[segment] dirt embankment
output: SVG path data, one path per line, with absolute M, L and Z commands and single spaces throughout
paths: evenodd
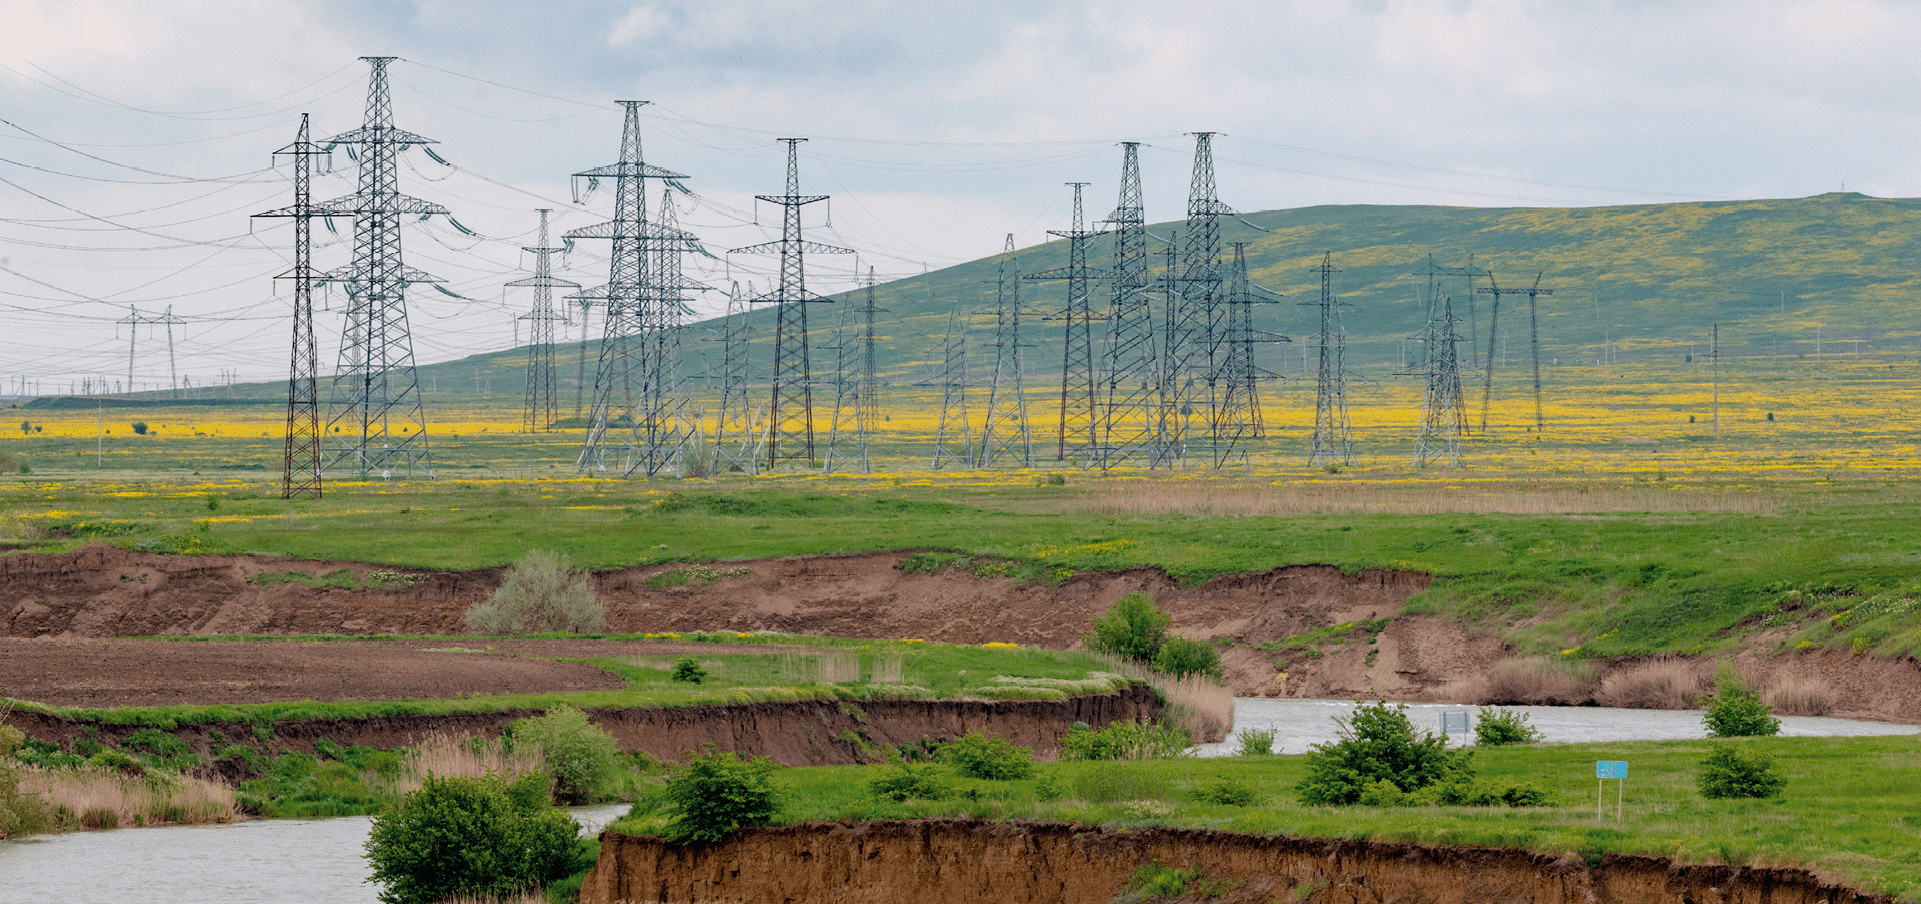
M 1822 881 L 1809 872 L 1791 869 L 1677 865 L 1665 859 L 1607 854 L 1591 867 L 1587 862 L 1530 852 L 1155 829 L 1113 831 L 1072 825 L 953 819 L 851 824 L 823 823 L 745 830 L 730 842 L 708 847 L 670 849 L 658 840 L 603 833 L 600 858 L 581 892 L 582 904 L 728 902 L 732 904 L 784 904 L 791 901 L 835 901 L 844 904 L 1043 902 L 1047 904 L 1107 904 L 1141 865 L 1156 862 L 1201 871 L 1234 887 L 1210 901 L 1226 904 L 1291 901 L 1301 904 L 1382 904 L 1399 901 L 1463 904 L 1534 902 L 1561 904 L 1843 904 L 1882 904 L 1891 900 Z
M 687 753 L 705 744 L 747 755 L 766 755 L 779 764 L 795 766 L 834 765 L 878 761 L 878 748 L 924 740 L 949 740 L 974 731 L 992 732 L 1049 758 L 1057 751 L 1059 739 L 1076 722 L 1095 724 L 1158 717 L 1163 707 L 1151 689 L 1137 685 L 1109 694 L 1040 701 L 826 701 L 745 703 L 696 707 L 589 709 L 589 717 L 612 734 L 623 751 L 639 750 L 661 759 L 684 760 Z M 168 732 L 186 741 L 191 751 L 214 759 L 227 744 L 245 743 L 271 753 L 308 752 L 323 738 L 339 744 L 386 748 L 409 747 L 434 734 L 496 737 L 509 722 L 542 714 L 532 709 L 497 712 L 385 716 L 349 719 L 284 720 L 270 723 L 220 722 L 180 726 Z M 74 739 L 81 736 L 116 747 L 143 726 L 75 722 L 38 713 L 15 711 L 7 721 L 31 736 L 72 748 Z M 219 769 L 241 768 L 228 762 Z

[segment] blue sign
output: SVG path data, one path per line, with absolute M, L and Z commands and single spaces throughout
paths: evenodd
M 1469 713 L 1463 709 L 1458 711 L 1442 711 L 1440 720 L 1442 733 L 1445 735 L 1453 733 L 1466 733 L 1470 730 Z
M 1628 768 L 1628 761 L 1597 761 L 1596 768 L 1597 778 L 1602 779 L 1612 778 L 1619 779 L 1626 779 Z

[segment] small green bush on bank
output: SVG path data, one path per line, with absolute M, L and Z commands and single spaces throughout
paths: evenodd
M 766 824 L 774 819 L 783 796 L 773 779 L 774 766 L 765 756 L 742 761 L 729 752 L 716 752 L 710 748 L 693 756 L 686 768 L 676 773 L 667 783 L 663 796 L 677 807 L 666 825 L 666 837 L 674 844 L 704 844 L 722 841 L 742 826 Z
M 442 778 L 429 776 L 420 790 L 408 796 L 398 808 L 375 818 L 365 847 L 373 881 L 383 886 L 379 896 L 383 904 L 436 904 L 456 895 L 492 898 L 518 894 L 556 881 L 575 871 L 579 825 L 562 811 L 550 807 L 545 776 L 526 776 L 511 785 L 499 779 Z

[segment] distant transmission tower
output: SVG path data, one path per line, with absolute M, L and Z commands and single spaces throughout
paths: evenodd
M 1486 434 L 1494 369 L 1494 357 L 1497 351 L 1498 319 L 1501 296 L 1526 294 L 1529 300 L 1530 322 L 1530 345 L 1533 369 L 1533 386 L 1536 420 L 1535 430 L 1537 437 L 1544 428 L 1542 409 L 1539 364 L 1538 319 L 1536 296 L 1554 294 L 1553 289 L 1541 289 L 1539 284 L 1542 274 L 1538 273 L 1534 284 L 1529 288 L 1500 289 L 1493 273 L 1487 271 L 1489 286 L 1476 289 L 1476 293 L 1493 296 L 1489 342 L 1486 354 L 1483 406 L 1481 417 L 1481 432 Z
M 1223 341 L 1226 333 L 1225 306 L 1219 303 L 1221 245 L 1218 218 L 1234 211 L 1219 201 L 1211 150 L 1212 132 L 1198 132 L 1180 265 L 1178 301 L 1173 300 L 1163 362 L 1163 417 L 1167 448 L 1165 465 L 1174 466 L 1183 462 L 1190 443 L 1190 419 L 1198 413 L 1207 429 L 1209 450 L 1219 445 L 1217 406 Z
M 655 245 L 666 243 L 681 247 L 679 234 L 664 238 L 647 220 L 645 182 L 649 179 L 681 179 L 685 176 L 644 163 L 638 111 L 645 101 L 618 101 L 626 108 L 619 162 L 574 174 L 576 178 L 615 180 L 615 208 L 613 220 L 568 231 L 566 239 L 596 238 L 612 240 L 608 282 L 576 296 L 602 301 L 604 326 L 585 443 L 576 465 L 582 471 L 618 470 L 624 477 L 639 468 L 649 477 L 679 462 L 679 436 L 662 436 L 663 424 L 647 415 L 661 410 L 666 389 L 654 376 L 661 365 L 649 357 L 656 343 L 649 333 L 662 322 L 662 296 L 669 293 L 658 278 L 660 258 Z M 624 427 L 629 433 L 616 449 L 611 431 Z
M 974 460 L 966 397 L 967 372 L 966 321 L 962 314 L 962 299 L 958 295 L 949 317 L 947 332 L 943 345 L 943 365 L 940 383 L 942 390 L 942 407 L 936 435 L 932 468 L 938 470 L 946 463 L 955 462 L 972 467 Z
M 1234 463 L 1245 463 L 1247 457 L 1243 442 L 1247 439 L 1260 437 L 1264 432 L 1258 394 L 1259 371 L 1254 360 L 1255 332 L 1252 326 L 1252 295 L 1244 250 L 1247 242 L 1233 243 L 1233 256 L 1227 288 L 1216 304 L 1226 312 L 1223 318 L 1221 365 L 1218 369 L 1218 402 L 1213 408 L 1211 431 L 1213 442 L 1213 468 L 1222 468 Z
M 1345 392 L 1344 343 L 1345 335 L 1337 309 L 1348 305 L 1336 301 L 1332 289 L 1332 274 L 1338 272 L 1331 264 L 1331 253 L 1326 253 L 1321 266 L 1316 269 L 1320 276 L 1320 329 L 1317 339 L 1319 351 L 1315 426 L 1311 442 L 1310 465 L 1348 464 L 1352 455 L 1352 437 Z
M 858 312 L 850 305 L 842 305 L 838 313 L 834 335 L 835 363 L 833 419 L 822 467 L 823 473 L 832 473 L 837 464 L 848 465 L 860 473 L 868 473 L 870 469 L 867 442 L 866 408 L 861 398 L 862 380 L 859 372 L 863 358 L 859 333 Z
M 1425 362 L 1421 372 L 1426 382 L 1423 405 L 1415 440 L 1414 466 L 1418 469 L 1438 461 L 1451 468 L 1459 465 L 1461 439 L 1467 432 L 1468 427 L 1459 369 L 1459 347 L 1462 341 L 1457 329 L 1450 296 L 1443 292 L 1439 296 L 1439 305 L 1434 317 L 1430 318 L 1421 336 L 1425 354 Z
M 877 283 L 871 266 L 864 287 L 863 301 L 860 310 L 860 363 L 858 377 L 862 420 L 869 430 L 877 429 L 880 422 L 878 395 L 879 385 L 877 362 L 877 346 L 876 325 L 877 315 L 885 310 L 877 306 Z
M 994 347 L 996 354 L 995 370 L 990 385 L 977 463 L 978 467 L 991 467 L 997 459 L 1012 458 L 1019 467 L 1033 467 L 1033 447 L 1025 400 L 1022 370 L 1025 348 L 1021 335 L 1022 303 L 1020 297 L 1021 276 L 1015 255 L 1014 237 L 1010 232 L 997 270 Z
M 1128 463 L 1151 464 L 1154 456 L 1154 411 L 1158 381 L 1153 318 L 1148 292 L 1147 255 L 1143 197 L 1138 159 L 1139 142 L 1123 142 L 1124 158 L 1118 205 L 1105 221 L 1114 234 L 1114 259 L 1110 276 L 1111 296 L 1106 337 L 1102 358 L 1105 381 L 1097 465 L 1104 470 Z
M 327 143 L 360 145 L 357 193 L 317 205 L 313 215 L 354 217 L 354 262 L 325 276 L 326 280 L 343 283 L 349 297 L 346 327 L 332 384 L 324 467 L 326 472 L 359 476 L 434 476 L 408 321 L 405 290 L 409 284 L 439 281 L 402 263 L 401 219 L 447 213 L 445 207 L 398 193 L 397 152 L 408 146 L 432 143 L 429 139 L 395 127 L 386 70 L 393 57 L 362 57 L 372 67 L 362 127 L 328 139 Z
M 522 248 L 536 256 L 534 277 L 507 282 L 508 287 L 533 287 L 534 302 L 530 313 L 522 317 L 530 323 L 526 393 L 523 417 L 523 432 L 530 433 L 539 430 L 551 430 L 558 416 L 555 364 L 555 322 L 557 316 L 553 306 L 553 290 L 557 287 L 579 289 L 578 283 L 553 278 L 550 257 L 563 249 L 548 246 L 548 209 L 539 209 L 538 246 Z
M 740 284 L 736 281 L 732 286 L 723 328 L 722 398 L 715 439 L 717 470 L 744 472 L 750 474 L 757 473 L 756 436 L 756 410 L 748 396 L 748 353 L 751 334 L 747 297 L 743 296 Z
M 296 141 L 274 153 L 294 158 L 294 203 L 256 216 L 292 218 L 295 232 L 293 268 L 275 278 L 293 281 L 294 311 L 288 390 L 288 405 L 281 485 L 282 499 L 323 497 L 321 436 L 318 411 L 317 358 L 312 303 L 312 288 L 318 277 L 312 266 L 311 223 L 315 215 L 311 197 L 312 158 L 330 155 L 327 151 L 309 141 L 308 114 L 303 114 Z
M 806 290 L 804 253 L 853 253 L 849 249 L 803 240 L 800 213 L 805 205 L 828 199 L 827 195 L 800 195 L 796 149 L 802 138 L 783 138 L 787 146 L 786 194 L 779 196 L 758 195 L 757 199 L 783 206 L 783 232 L 780 240 L 734 249 L 732 253 L 779 253 L 781 275 L 774 291 L 755 300 L 777 306 L 767 459 L 770 470 L 784 461 L 805 462 L 809 468 L 815 465 L 812 379 L 806 306 L 830 301 Z
M 680 230 L 671 190 L 663 188 L 659 220 L 650 231 L 649 249 L 653 259 L 656 293 L 651 299 L 643 298 L 642 315 L 644 390 L 636 428 L 641 440 L 638 461 L 627 471 L 641 470 L 649 477 L 664 473 L 677 475 L 685 473 L 690 464 L 684 460 L 692 433 L 698 429 L 688 412 L 688 390 L 681 364 L 683 328 L 693 312 L 687 298 L 688 290 L 700 287 L 683 282 L 682 260 L 684 253 L 699 246 L 694 235 Z
M 1030 275 L 1025 279 L 1065 281 L 1067 289 L 1066 304 L 1058 317 L 1065 325 L 1060 408 L 1057 433 L 1057 460 L 1065 460 L 1070 450 L 1089 455 L 1088 465 L 1098 456 L 1099 442 L 1096 414 L 1098 401 L 1091 326 L 1090 283 L 1107 275 L 1087 265 L 1088 240 L 1101 233 L 1086 229 L 1083 211 L 1083 188 L 1090 183 L 1068 183 L 1074 190 L 1072 225 L 1068 231 L 1049 231 L 1049 234 L 1069 239 L 1069 262 L 1067 266 Z

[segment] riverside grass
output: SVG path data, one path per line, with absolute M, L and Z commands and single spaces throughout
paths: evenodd
M 865 792 L 869 782 L 884 766 L 816 767 L 781 770 L 778 780 L 791 794 L 778 823 L 966 816 L 999 819 L 1028 818 L 1121 828 L 1139 826 L 1181 827 L 1262 834 L 1528 849 L 1572 856 L 1593 864 L 1609 852 L 1671 857 L 1683 863 L 1806 867 L 1832 880 L 1921 902 L 1921 828 L 1911 803 L 1921 796 L 1921 737 L 1797 738 L 1536 745 L 1478 749 L 1474 761 L 1481 780 L 1502 785 L 1528 783 L 1549 793 L 1550 805 L 1537 808 L 1310 806 L 1299 804 L 1292 789 L 1307 772 L 1303 756 L 1232 757 L 1119 763 L 1043 763 L 1029 780 L 966 783 L 968 792 L 942 801 L 891 801 Z M 1782 798 L 1763 801 L 1706 801 L 1695 787 L 1700 762 L 1720 743 L 1768 754 L 1787 783 Z M 1632 762 L 1623 820 L 1595 815 L 1593 763 L 1602 759 Z M 1203 803 L 1203 790 L 1222 781 L 1255 789 L 1256 798 L 1248 807 Z M 664 814 L 645 802 L 612 828 L 634 834 L 660 834 Z M 1085 788 L 1125 787 L 1126 793 L 1105 803 L 1089 801 Z M 1073 790 L 1054 800 L 1043 800 L 1042 785 Z

